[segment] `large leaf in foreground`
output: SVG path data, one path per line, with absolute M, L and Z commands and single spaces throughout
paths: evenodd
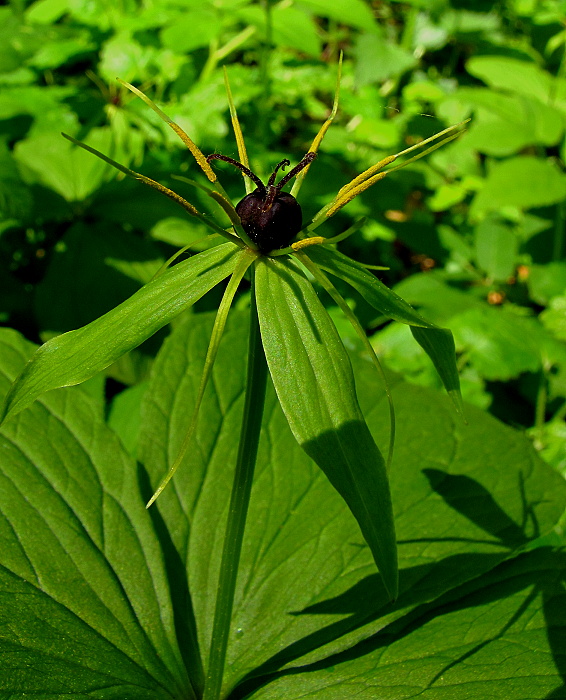
M 262 259 L 256 265 L 256 297 L 262 340 L 271 376 L 282 408 L 297 441 L 324 472 L 351 509 L 372 552 L 387 589 L 392 599 L 396 598 L 398 589 L 397 557 L 393 516 L 385 463 L 366 424 L 356 397 L 354 379 L 349 359 L 335 327 L 311 285 L 293 262 Z
M 219 353 L 194 448 L 171 485 L 148 513 L 138 494 L 138 473 L 108 429 L 100 422 L 98 408 L 76 388 L 49 394 L 1 430 L 0 548 L 0 691 L 15 698 L 31 692 L 44 700 L 66 694 L 121 700 L 188 699 L 202 677 L 195 642 L 197 630 L 201 649 L 208 649 L 222 539 L 236 449 L 234 438 L 241 418 L 246 342 L 241 315 L 236 314 Z M 373 696 L 399 694 L 394 673 L 406 663 L 417 669 L 453 674 L 468 663 L 453 646 L 443 646 L 416 633 L 435 612 L 422 619 L 415 612 L 448 592 L 452 601 L 462 598 L 456 587 L 474 580 L 552 528 L 563 510 L 566 487 L 563 480 L 535 456 L 523 436 L 471 407 L 468 427 L 456 418 L 444 397 L 423 388 L 398 383 L 392 388 L 399 415 L 399 443 L 392 467 L 391 482 L 400 550 L 400 594 L 396 605 L 390 605 L 368 547 L 364 545 L 357 524 L 341 498 L 294 440 L 272 390 L 269 394 L 238 583 L 225 683 L 226 692 L 248 677 L 247 689 L 259 688 L 276 669 L 297 667 L 347 649 L 369 636 L 396 655 L 392 673 L 383 681 L 380 672 L 386 658 L 365 668 L 335 666 L 336 686 L 378 689 Z M 165 470 L 162 462 L 183 438 L 190 407 L 195 395 L 213 318 L 196 315 L 173 332 L 157 358 L 141 426 L 147 461 L 156 482 Z M 385 440 L 388 427 L 387 411 L 372 364 L 361 360 L 354 362 L 362 407 L 374 434 Z M 0 358 L 5 374 L 4 389 L 25 361 L 30 346 L 4 330 Z M 458 630 L 474 631 L 473 643 L 490 651 L 490 615 L 469 619 Z M 550 668 L 538 617 L 536 660 L 547 688 L 561 684 Z M 505 682 L 502 698 L 528 698 L 532 674 Z M 563 627 L 560 604 L 555 607 L 550 599 L 546 634 L 559 645 Z M 529 626 L 517 615 L 512 647 L 532 650 Z M 561 565 L 538 568 L 528 582 L 558 575 Z M 489 603 L 493 586 L 484 586 L 471 600 L 474 607 Z M 400 647 L 403 628 L 414 631 L 415 645 Z M 300 682 L 317 677 L 323 694 L 325 681 L 312 665 Z M 177 636 L 193 682 L 189 685 L 175 642 Z M 437 639 L 446 637 L 444 618 L 439 618 Z M 444 700 L 436 680 L 431 698 Z M 158 532 L 161 551 L 149 523 L 151 517 Z M 232 697 L 243 697 L 243 688 L 236 688 Z
M 250 697 L 259 700 L 307 699 L 332 700 L 354 697 L 360 700 L 394 699 L 445 700 L 456 697 L 460 700 L 489 700 L 564 699 L 564 646 L 566 642 L 566 551 L 536 550 L 505 564 L 451 595 L 452 601 L 433 609 L 424 609 L 421 618 L 409 625 L 403 621 L 391 626 L 387 635 L 378 635 L 357 648 L 310 669 L 300 670 L 272 682 Z
M 307 457 L 292 435 L 271 388 L 268 395 L 239 574 L 224 686 L 225 694 L 235 686 L 234 697 L 243 698 L 242 680 L 248 677 L 255 688 L 274 670 L 301 666 L 349 648 L 376 633 L 386 634 L 392 622 L 408 617 L 417 608 L 493 568 L 537 536 L 546 534 L 561 516 L 566 500 L 566 484 L 536 456 L 523 436 L 476 409 L 469 408 L 469 425 L 465 426 L 442 394 L 394 380 L 392 390 L 398 416 L 398 441 L 390 476 L 399 547 L 400 593 L 396 605 L 391 604 L 353 516 L 321 470 Z M 237 447 L 234 438 L 240 425 L 245 374 L 246 318 L 235 312 L 229 320 L 202 409 L 194 447 L 155 506 L 167 527 L 168 563 L 177 609 L 184 611 L 188 576 L 201 649 L 209 648 L 219 563 Z M 190 317 L 170 334 L 157 357 L 142 414 L 142 455 L 156 485 L 175 457 L 193 407 L 213 319 L 209 314 Z M 361 354 L 353 356 L 359 399 L 368 423 L 379 442 L 388 438 L 387 403 L 373 365 Z
M 92 377 L 130 350 L 136 347 L 200 298 L 220 281 L 231 274 L 236 264 L 236 247 L 229 242 L 204 252 L 175 266 L 145 286 L 116 308 L 84 327 L 53 338 L 42 346 L 27 365 L 6 397 L 2 418 L 21 411 L 29 405 L 41 394 L 52 389 L 78 384 Z
M 139 494 L 136 463 L 124 453 L 118 440 L 103 422 L 97 406 L 79 388 L 53 393 L 6 425 L 0 431 L 0 669 L 0 696 L 16 698 L 90 697 L 111 700 L 171 700 L 175 698 L 195 698 L 177 643 L 172 607 L 161 549 Z M 12 331 L 2 330 L 0 337 L 0 390 L 3 394 L 34 348 Z M 186 655 L 198 669 L 198 650 L 185 648 Z
M 405 301 L 382 283 L 361 264 L 335 250 L 321 246 L 314 246 L 308 249 L 308 256 L 324 270 L 344 280 L 360 293 L 366 301 L 382 314 L 396 321 L 410 325 L 414 337 L 429 356 L 458 411 L 462 413 L 459 376 L 456 361 L 454 341 L 450 330 L 441 328 L 426 320 Z

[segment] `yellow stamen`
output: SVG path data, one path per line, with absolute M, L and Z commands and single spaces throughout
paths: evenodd
M 202 216 L 198 210 L 195 207 L 182 197 L 170 189 L 146 176 L 136 173 L 135 178 L 136 179 L 164 194 L 174 201 L 181 205 L 185 210 L 194 216 Z
M 363 172 L 346 185 L 339 190 L 336 199 L 339 199 L 349 191 L 357 186 L 365 180 L 372 176 L 383 168 L 396 160 L 397 155 L 391 155 L 383 159 Z
M 291 248 L 295 251 L 314 245 L 321 244 L 327 240 L 323 237 L 317 236 L 316 237 L 312 237 L 300 240 L 295 242 L 291 244 Z
M 386 177 L 389 172 L 380 172 L 366 180 L 354 188 L 347 190 L 345 194 L 332 205 L 325 214 L 326 218 L 333 216 L 338 211 L 358 195 L 370 187 L 378 181 Z
M 336 115 L 338 107 L 339 101 L 341 77 L 343 56 L 342 51 L 339 56 L 337 82 L 332 110 L 328 118 L 324 123 L 315 137 L 310 147 L 308 152 L 317 153 L 320 145 L 323 139 Z M 296 178 L 295 182 L 290 192 L 292 196 L 296 197 L 304 179 L 310 167 L 310 163 L 304 169 Z
M 216 175 L 208 163 L 204 155 L 181 127 L 170 119 L 153 101 L 137 88 L 121 79 L 117 79 L 119 83 L 139 97 L 164 121 L 168 124 L 184 143 L 195 159 L 200 168 L 205 174 L 209 181 L 214 182 L 218 181 Z

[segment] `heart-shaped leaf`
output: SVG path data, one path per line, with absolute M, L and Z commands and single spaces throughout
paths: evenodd
M 272 389 L 267 394 L 263 430 L 242 553 L 224 683 L 224 697 L 246 679 L 253 688 L 278 669 L 300 667 L 351 647 L 456 587 L 485 573 L 555 525 L 566 503 L 566 488 L 562 479 L 536 457 L 525 438 L 477 409 L 468 406 L 469 426 L 456 417 L 449 402 L 438 393 L 394 380 L 392 390 L 398 417 L 398 441 L 390 476 L 399 547 L 400 595 L 392 606 L 355 520 L 322 471 L 306 455 L 292 435 Z M 205 395 L 194 445 L 169 486 L 155 503 L 166 539 L 176 608 L 186 609 L 186 576 L 189 580 L 201 649 L 209 649 L 221 552 L 242 411 L 247 344 L 245 315 L 232 313 L 212 373 L 211 390 Z M 190 316 L 167 338 L 157 358 L 142 412 L 140 453 L 152 476 L 145 493 L 148 498 L 178 453 L 194 403 L 213 319 L 210 315 Z M 353 356 L 359 399 L 369 426 L 379 442 L 387 440 L 389 423 L 386 400 L 372 364 L 362 354 Z M 243 689 L 236 689 L 234 697 L 243 697 Z

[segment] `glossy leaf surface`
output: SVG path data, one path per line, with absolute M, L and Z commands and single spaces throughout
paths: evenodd
M 483 700 L 487 697 L 499 700 L 523 700 L 527 698 L 559 699 L 563 697 L 563 654 L 566 619 L 564 612 L 566 605 L 566 554 L 549 548 L 535 551 L 500 566 L 489 574 L 450 595 L 443 606 L 423 608 L 418 624 L 408 625 L 403 621 L 393 625 L 386 635 L 373 637 L 358 648 L 320 665 L 279 679 L 253 695 L 258 700 L 308 699 L 339 700 L 347 696 L 368 700 L 379 698 L 442 700 L 453 697 L 463 700 Z
M 140 453 L 153 481 L 128 458 L 103 422 L 98 408 L 75 387 L 50 394 L 1 429 L 0 525 L 4 544 L 0 552 L 3 634 L 0 638 L 0 690 L 17 697 L 23 689 L 45 699 L 65 693 L 122 700 L 190 697 L 202 677 L 197 648 L 208 649 L 223 530 L 237 446 L 234 441 L 241 418 L 246 346 L 245 317 L 235 313 L 222 342 L 203 406 L 195 446 L 153 509 L 142 508 L 182 441 L 205 357 L 213 316 L 192 314 L 169 335 L 158 357 L 135 432 L 141 436 Z M 401 692 L 396 684 L 404 664 L 427 670 L 426 684 L 452 660 L 451 682 L 468 663 L 448 647 L 443 612 L 434 602 L 451 590 L 451 601 L 465 600 L 457 587 L 475 580 L 467 622 L 474 635 L 463 654 L 493 640 L 494 617 L 473 618 L 474 610 L 490 610 L 494 587 L 483 575 L 554 526 L 566 501 L 564 482 L 532 452 L 525 438 L 480 411 L 468 408 L 469 426 L 456 419 L 446 398 L 425 389 L 394 381 L 393 392 L 399 418 L 399 441 L 390 476 L 400 550 L 400 593 L 396 605 L 390 605 L 372 557 L 348 508 L 323 474 L 294 440 L 273 391 L 269 391 L 236 597 L 223 697 L 242 698 L 244 679 L 253 694 L 282 692 L 278 681 L 259 690 L 269 674 L 287 666 L 308 690 L 309 678 L 318 678 L 320 694 L 328 691 L 315 666 L 302 677 L 298 668 L 316 661 L 336 668 L 329 676 L 364 692 Z M 561 568 L 533 567 L 525 581 L 538 581 L 548 595 L 546 632 L 536 612 L 537 660 L 548 688 L 561 685 L 544 645 L 565 633 L 559 600 L 545 582 L 558 579 Z M 374 435 L 381 441 L 387 438 L 388 420 L 385 402 L 372 364 L 356 354 L 353 358 L 361 406 Z M 14 334 L 3 330 L 0 358 L 5 389 L 32 350 Z M 391 649 L 393 673 L 381 674 L 387 660 L 369 657 L 365 666 L 342 665 L 331 654 L 351 650 L 355 662 L 355 644 L 375 635 L 369 644 Z M 517 607 L 501 608 L 499 633 L 517 611 L 513 647 L 533 647 Z M 529 691 L 532 673 L 505 685 L 502 697 L 519 700 Z M 512 646 L 497 657 L 506 674 L 513 664 Z M 436 616 L 438 633 L 427 636 Z

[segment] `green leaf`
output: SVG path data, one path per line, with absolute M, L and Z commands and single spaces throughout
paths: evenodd
M 201 250 L 211 246 L 207 242 L 202 240 L 209 234 L 209 229 L 198 221 L 188 219 L 179 217 L 165 217 L 156 222 L 150 232 L 153 239 L 159 240 L 180 248 L 198 241 L 202 241 L 196 246 L 192 247 L 193 250 Z
M 517 263 L 518 239 L 511 227 L 495 218 L 488 217 L 475 227 L 474 235 L 476 259 L 478 264 L 485 272 L 490 279 L 496 281 L 506 281 L 514 273 Z
M 411 333 L 415 339 L 425 351 L 433 363 L 448 393 L 460 415 L 465 415 L 460 391 L 460 379 L 455 359 L 456 355 L 454 338 L 450 330 L 441 328 L 435 329 L 427 329 L 417 326 L 410 326 Z
M 295 438 L 324 472 L 351 509 L 371 550 L 390 596 L 395 599 L 397 593 L 397 561 L 394 528 L 388 482 L 384 461 L 368 429 L 358 404 L 350 362 L 335 328 L 311 285 L 292 262 L 265 259 L 258 262 L 256 269 L 256 295 L 262 339 L 270 372 L 282 407 Z
M 21 179 L 15 162 L 5 140 L 3 138 L 0 142 L 0 215 L 2 219 L 0 226 L 1 231 L 10 225 L 10 219 L 19 220 L 26 220 L 33 207 L 33 200 L 31 192 Z
M 431 211 L 444 211 L 454 206 L 464 200 L 467 194 L 466 188 L 461 183 L 453 183 L 445 185 L 441 185 L 434 194 L 426 201 Z
M 543 340 L 540 327 L 533 320 L 515 316 L 500 309 L 485 305 L 480 308 L 471 309 L 452 318 L 451 323 L 459 349 L 465 353 L 469 362 L 475 366 L 483 377 L 489 380 L 506 380 L 516 377 L 522 372 L 537 372 L 541 366 L 541 352 Z
M 484 88 L 460 88 L 451 98 L 475 108 L 475 115 L 466 138 L 467 147 L 495 156 L 511 155 L 530 145 L 541 144 L 549 146 L 558 143 L 563 132 L 563 125 L 560 111 L 536 99 L 522 95 L 511 96 L 500 94 Z
M 534 538 L 551 531 L 563 511 L 566 497 L 565 481 L 537 457 L 526 438 L 474 407 L 467 407 L 469 425 L 455 418 L 450 403 L 439 393 L 394 380 L 393 394 L 398 417 L 398 440 L 390 476 L 399 545 L 400 594 L 396 605 L 391 605 L 355 519 L 325 476 L 297 445 L 271 387 L 267 393 L 264 425 L 242 554 L 227 661 L 224 695 L 243 682 L 261 684 L 273 672 L 328 658 L 383 630 L 386 640 L 390 623 L 411 624 L 414 609 L 487 572 Z M 179 617 L 186 622 L 186 580 L 188 576 L 201 649 L 209 649 L 220 555 L 236 455 L 245 381 L 247 314 L 233 312 L 229 320 L 201 411 L 194 447 L 155 506 L 167 529 L 168 569 Z M 148 499 L 179 451 L 196 396 L 214 316 L 200 313 L 179 324 L 165 342 L 155 362 L 142 413 L 141 454 L 152 478 L 144 493 Z M 363 354 L 352 356 L 361 407 L 378 442 L 387 441 L 389 425 L 386 400 L 372 364 Z M 379 679 L 379 667 L 366 686 Z M 420 651 L 424 663 L 426 647 Z
M 503 700 L 523 700 L 527 698 L 562 698 L 564 685 L 562 661 L 566 619 L 563 612 L 566 607 L 566 553 L 548 548 L 530 553 L 512 562 L 503 564 L 490 574 L 481 578 L 450 597 L 443 607 L 423 609 L 418 624 L 409 625 L 403 621 L 339 658 L 277 679 L 252 695 L 259 700 L 305 699 L 328 700 L 354 696 L 360 700 L 380 698 L 437 700 L 456 697 L 460 700 L 483 700 L 488 697 Z
M 362 86 L 372 83 L 381 83 L 392 78 L 396 78 L 415 66 L 417 59 L 409 52 L 400 46 L 388 42 L 385 36 L 380 33 L 366 33 L 360 35 L 356 43 L 356 80 L 358 85 Z
M 547 103 L 552 92 L 554 79 L 549 72 L 543 70 L 535 62 L 528 62 L 505 56 L 475 56 L 467 61 L 466 68 L 469 73 L 482 80 L 491 87 L 514 92 L 539 99 L 542 103 Z
M 130 232 L 121 230 L 108 224 L 79 223 L 70 227 L 58 243 L 51 257 L 46 275 L 36 288 L 36 311 L 41 330 L 60 333 L 85 325 L 113 308 L 139 290 L 143 284 L 149 282 L 164 261 L 156 245 Z
M 271 19 L 273 28 L 272 41 L 277 45 L 283 47 L 292 47 L 314 57 L 319 54 L 321 47 L 321 41 L 313 18 L 309 17 L 305 12 L 293 7 L 279 3 L 272 8 Z M 236 10 L 238 16 L 243 21 L 257 27 L 258 33 L 264 36 L 266 31 L 265 12 L 259 5 L 249 5 Z M 230 75 L 232 81 L 232 71 Z
M 42 86 L 30 85 L 27 86 L 3 87 L 0 99 L 0 118 L 7 119 L 24 114 L 32 116 L 35 120 L 34 129 L 35 133 L 39 130 L 50 131 L 49 136 L 51 140 L 59 140 L 59 136 L 53 134 L 53 127 L 57 124 L 60 128 L 67 128 L 72 131 L 78 127 L 78 121 L 76 116 L 67 105 L 65 100 L 75 97 L 76 89 L 69 86 Z
M 529 269 L 529 276 L 527 280 L 528 287 L 531 298 L 541 305 L 547 305 L 553 297 L 560 295 L 566 290 L 566 262 L 560 261 L 548 263 L 544 265 L 532 265 Z
M 36 24 L 51 24 L 57 21 L 61 16 L 67 12 L 68 8 L 67 0 L 39 0 L 25 10 L 26 21 Z
M 365 300 L 384 315 L 394 320 L 410 325 L 414 338 L 428 354 L 454 403 L 459 413 L 463 413 L 453 337 L 450 330 L 440 328 L 427 321 L 406 302 L 394 292 L 381 283 L 378 279 L 360 264 L 336 251 L 320 246 L 313 246 L 308 255 L 323 269 L 347 282 L 362 295 Z
M 18 142 L 14 150 L 16 160 L 25 167 L 24 176 L 29 182 L 38 182 L 56 192 L 69 202 L 81 201 L 98 189 L 111 170 L 110 166 L 100 160 L 92 158 L 88 153 L 74 146 L 57 134 L 47 132 Z M 91 131 L 85 142 L 101 151 L 111 150 L 111 133 L 109 128 L 98 128 Z
M 138 445 L 140 436 L 141 408 L 141 402 L 147 388 L 147 383 L 143 382 L 134 386 L 128 388 L 118 394 L 113 400 L 108 413 L 108 424 L 121 440 L 128 453 L 137 458 Z
M 329 3 L 324 0 L 301 0 L 297 3 L 300 7 L 304 7 L 317 16 L 328 17 L 336 20 L 351 27 L 356 27 L 367 31 L 375 22 L 371 9 L 361 0 L 344 0 L 339 3 Z
M 337 251 L 324 246 L 311 246 L 308 251 L 309 257 L 320 267 L 324 270 L 348 283 L 362 295 L 367 302 L 384 315 L 394 320 L 411 325 L 416 325 L 428 328 L 436 328 L 434 324 L 425 319 L 397 294 L 387 287 L 361 264 Z
M 559 202 L 566 198 L 566 176 L 554 165 L 549 161 L 530 156 L 521 156 L 503 161 L 492 165 L 483 188 L 474 199 L 470 208 L 470 216 L 474 221 L 489 212 L 499 210 L 503 207 L 511 206 L 523 209 L 545 206 Z
M 194 698 L 176 638 L 172 605 L 160 546 L 139 493 L 136 465 L 100 417 L 98 406 L 78 388 L 49 395 L 0 431 L 0 444 L 3 457 L 0 472 L 0 529 L 3 544 L 0 554 L 0 617 L 3 631 L 0 641 L 0 693 L 9 698 L 31 693 L 38 697 L 104 697 L 114 700 Z M 0 390 L 3 394 L 34 348 L 12 331 L 2 329 L 0 336 Z M 184 650 L 196 662 L 199 654 L 195 647 Z
M 174 16 L 170 22 L 161 30 L 159 35 L 163 46 L 181 54 L 187 53 L 201 47 L 209 46 L 210 42 L 221 34 L 222 26 L 221 18 L 217 10 L 211 6 L 202 5 L 198 8 L 191 8 L 181 14 Z
M 543 325 L 557 338 L 566 342 L 566 294 L 559 296 L 553 297 L 548 308 L 540 314 L 539 318 Z
M 470 308 L 484 307 L 484 302 L 450 284 L 444 279 L 444 275 L 433 270 L 425 273 L 418 273 L 410 276 L 396 285 L 396 290 L 409 302 L 425 310 L 426 314 L 443 323 L 455 315 Z
M 85 31 L 79 31 L 75 30 L 70 36 L 65 32 L 60 32 L 58 38 L 57 35 L 50 37 L 28 62 L 28 65 L 40 70 L 56 69 L 66 64 L 71 62 L 70 59 L 77 60 L 86 56 L 97 48 L 97 45 L 92 41 L 89 33 Z
M 239 249 L 229 242 L 196 256 L 175 266 L 145 286 L 116 308 L 83 328 L 55 337 L 43 345 L 26 366 L 7 396 L 3 411 L 3 417 L 19 412 L 32 403 L 40 394 L 55 388 L 77 384 L 95 375 L 130 350 L 136 347 L 191 305 L 232 272 L 236 263 L 234 253 Z

